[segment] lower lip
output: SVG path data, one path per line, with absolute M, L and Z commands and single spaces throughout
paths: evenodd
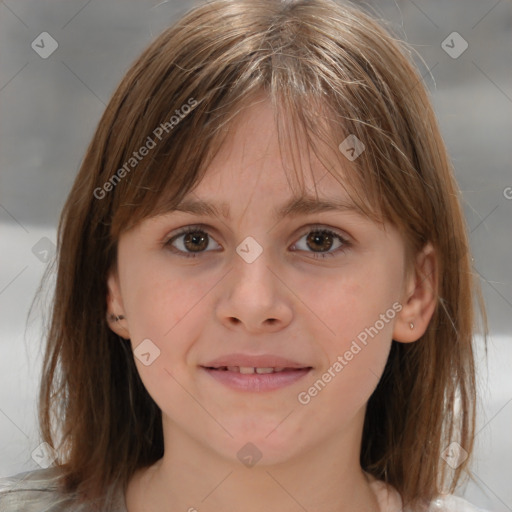
M 216 370 L 200 367 L 215 379 L 225 385 L 233 389 L 241 391 L 258 392 L 270 391 L 280 389 L 289 385 L 299 380 L 309 373 L 312 368 L 263 374 L 244 374 L 237 372 L 222 370 Z

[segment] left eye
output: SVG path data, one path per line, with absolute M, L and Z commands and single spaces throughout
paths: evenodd
M 336 252 L 341 252 L 350 246 L 350 243 L 341 235 L 327 228 L 316 228 L 311 228 L 306 233 L 302 235 L 298 242 L 293 245 L 292 249 L 297 248 L 306 252 L 312 252 L 314 258 L 324 258 L 328 256 L 334 256 Z M 214 240 L 204 228 L 200 226 L 187 226 L 163 244 L 175 253 L 185 257 L 194 257 L 203 252 L 209 252 L 214 249 L 207 250 Z M 332 239 L 338 239 L 338 245 L 332 250 L 334 244 Z M 305 238 L 306 248 L 298 247 Z M 312 247 L 312 251 L 307 250 Z M 217 244 L 217 248 L 221 247 Z
M 319 250 L 313 250 L 314 258 L 322 258 L 334 256 L 337 252 L 345 250 L 350 245 L 348 241 L 339 234 L 329 229 L 323 228 L 314 228 L 302 236 L 300 240 L 293 247 L 298 246 L 301 239 L 306 238 L 306 243 L 310 245 L 307 247 L 319 247 Z M 333 238 L 338 240 L 338 244 L 333 251 L 330 251 L 333 247 Z M 299 250 L 304 250 L 308 253 L 307 249 L 302 249 L 299 247 Z M 328 251 L 330 252 L 322 252 L 324 251 Z

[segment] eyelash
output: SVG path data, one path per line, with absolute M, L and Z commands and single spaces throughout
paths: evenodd
M 333 257 L 338 253 L 343 253 L 351 246 L 350 242 L 338 233 L 328 228 L 320 226 L 311 226 L 308 231 L 307 231 L 300 236 L 299 240 L 309 233 L 320 233 L 337 238 L 343 244 L 332 252 L 318 253 L 320 252 L 305 251 L 308 252 L 312 252 L 314 259 L 324 259 L 328 257 Z M 182 257 L 189 258 L 194 258 L 199 255 L 212 251 L 203 251 L 195 253 L 187 253 L 173 247 L 172 243 L 181 236 L 191 233 L 201 232 L 211 236 L 205 226 L 201 225 L 191 225 L 180 230 L 164 243 L 164 247 L 168 247 L 172 252 Z

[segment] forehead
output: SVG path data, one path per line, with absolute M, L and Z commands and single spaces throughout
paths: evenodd
M 230 209 L 226 202 L 234 194 L 249 194 L 253 196 L 268 198 L 272 197 L 291 198 L 295 200 L 294 205 L 290 202 L 285 210 L 293 212 L 305 207 L 315 199 L 347 206 L 350 202 L 344 184 L 344 178 L 348 172 L 353 172 L 348 161 L 344 162 L 336 153 L 338 148 L 320 140 L 315 141 L 314 152 L 297 126 L 286 127 L 286 134 L 279 130 L 270 101 L 261 100 L 245 108 L 229 126 L 223 143 L 213 159 L 209 164 L 201 181 L 184 199 L 189 205 L 199 198 L 206 199 L 226 197 L 224 204 L 219 204 L 217 210 L 227 217 Z M 302 197 L 301 203 L 296 201 Z

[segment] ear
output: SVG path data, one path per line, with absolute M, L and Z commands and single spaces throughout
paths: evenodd
M 125 339 L 129 339 L 130 337 L 125 313 L 120 290 L 118 274 L 115 268 L 108 273 L 107 284 L 108 289 L 107 294 L 107 321 L 111 330 L 120 336 Z
M 399 314 L 394 326 L 393 339 L 399 342 L 406 343 L 417 341 L 425 332 L 435 310 L 437 302 L 437 259 L 433 246 L 429 242 L 416 257 L 414 269 L 408 275 L 405 281 L 401 303 L 403 307 Z

